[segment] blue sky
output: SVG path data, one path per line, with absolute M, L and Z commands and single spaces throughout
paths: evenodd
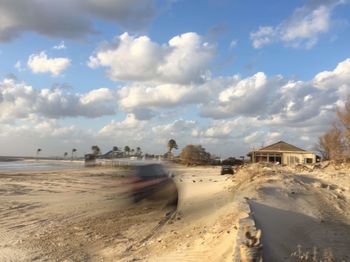
M 255 1 L 205 0 L 201 1 L 169 0 L 165 1 L 141 0 L 98 0 L 51 1 L 44 4 L 38 0 L 0 1 L 0 135 L 0 155 L 33 155 L 38 147 L 43 149 L 42 154 L 47 156 L 60 155 L 74 147 L 82 155 L 90 150 L 91 145 L 98 144 L 104 152 L 115 146 L 139 146 L 147 153 L 164 153 L 169 138 L 175 138 L 181 148 L 190 143 L 201 144 L 211 152 L 224 157 L 241 155 L 253 148 L 282 140 L 310 149 L 335 118 L 335 109 L 342 106 L 350 91 L 350 28 L 348 18 L 350 14 L 349 0 L 272 1 Z

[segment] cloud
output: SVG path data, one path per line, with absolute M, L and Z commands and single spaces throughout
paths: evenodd
M 343 95 L 349 95 L 350 85 L 350 60 L 349 58 L 339 63 L 336 68 L 332 71 L 324 71 L 319 73 L 315 76 L 313 80 L 313 84 L 317 87 L 321 89 L 337 89 L 342 91 Z M 346 89 L 348 94 L 345 93 Z
M 134 114 L 127 114 L 124 120 L 118 121 L 113 120 L 98 131 L 98 135 L 103 138 L 109 140 L 120 140 L 121 136 L 124 143 L 132 143 L 128 145 L 136 146 L 135 142 L 143 141 L 145 144 L 148 139 L 152 139 L 150 133 L 150 127 L 146 121 L 140 120 L 137 119 Z
M 231 48 L 229 49 L 232 49 L 236 47 L 237 47 L 238 43 L 238 40 L 232 40 L 230 43 L 229 47 Z
M 60 50 L 66 49 L 66 46 L 64 41 L 61 41 L 60 43 L 54 46 L 53 45 L 53 49 Z
M 84 94 L 63 92 L 65 91 L 61 89 L 42 89 L 38 90 L 27 84 L 18 82 L 12 79 L 4 79 L 0 84 L 0 121 L 14 121 L 20 119 L 26 119 L 35 115 L 52 119 L 57 119 L 67 117 L 73 117 L 82 116 L 92 118 L 94 118 L 106 115 L 112 115 L 116 113 L 117 107 L 115 94 L 112 90 L 104 88 L 96 89 Z
M 339 0 L 325 0 L 320 1 L 310 1 L 305 5 L 295 10 L 291 16 L 276 26 L 262 26 L 256 31 L 249 34 L 254 48 L 260 48 L 266 45 L 276 42 L 281 42 L 288 46 L 296 48 L 300 47 L 307 48 L 313 47 L 318 41 L 321 34 L 325 34 L 330 30 L 332 23 L 332 12 L 337 6 L 346 2 Z
M 337 105 L 341 105 L 350 92 L 349 85 L 350 60 L 346 59 L 338 64 L 333 71 L 327 71 L 319 73 L 310 81 L 289 80 L 281 76 L 268 77 L 262 72 L 256 73 L 255 75 L 244 78 L 237 76 L 227 79 L 226 83 L 222 85 L 222 90 L 218 93 L 216 98 L 201 106 L 201 115 L 205 117 L 217 119 L 227 119 L 240 117 L 244 117 L 246 122 L 248 118 L 259 123 L 263 126 L 271 126 L 286 125 L 290 127 L 301 126 L 329 124 L 334 113 Z
M 179 119 L 169 124 L 161 125 L 160 125 L 153 127 L 152 130 L 156 135 L 164 137 L 169 136 L 167 137 L 179 138 L 184 135 L 189 135 L 191 134 L 193 129 L 197 126 L 196 122 L 192 120 L 187 120 Z
M 80 39 L 97 32 L 92 24 L 95 18 L 116 23 L 123 29 L 136 31 L 144 29 L 158 13 L 154 0 L 70 0 L 52 1 L 30 0 L 4 0 L 0 2 L 0 41 L 9 41 L 19 36 L 24 32 L 29 31 L 50 37 L 61 38 Z
M 139 108 L 147 108 L 151 109 L 158 108 L 167 108 L 174 107 L 186 104 L 200 103 L 207 99 L 206 95 L 210 93 L 205 87 L 201 86 L 190 85 L 188 86 L 172 84 L 146 85 L 138 84 L 140 85 L 131 85 L 121 88 L 118 92 L 120 106 L 125 110 L 133 110 Z
M 149 81 L 161 83 L 187 84 L 195 82 L 202 82 L 208 77 L 209 69 L 209 64 L 215 53 L 214 47 L 203 41 L 202 37 L 195 33 L 187 33 L 174 37 L 166 44 L 162 45 L 152 41 L 149 37 L 143 36 L 135 37 L 125 33 L 114 38 L 112 43 L 107 43 L 101 46 L 89 59 L 88 64 L 90 68 L 104 67 L 108 68 L 107 74 L 112 80 L 133 81 Z
M 38 54 L 33 54 L 29 56 L 27 63 L 28 67 L 32 70 L 33 73 L 51 73 L 53 77 L 54 76 L 58 76 L 59 75 L 71 65 L 71 60 L 67 58 L 48 58 L 47 54 L 44 51 Z
M 94 143 L 110 149 L 112 145 L 123 146 L 128 145 L 133 147 L 141 146 L 144 152 L 162 153 L 166 152 L 166 143 L 171 137 L 176 140 L 181 148 L 190 143 L 201 144 L 211 152 L 227 156 L 247 153 L 253 146 L 258 147 L 281 140 L 289 142 L 310 150 L 318 136 L 327 129 L 334 119 L 336 107 L 343 104 L 350 91 L 349 84 L 350 59 L 346 59 L 331 69 L 318 73 L 308 81 L 287 78 L 281 75 L 269 76 L 263 72 L 243 77 L 238 75 L 210 78 L 197 83 L 185 84 L 152 83 L 148 82 L 128 83 L 117 89 L 101 88 L 82 93 L 74 93 L 69 89 L 57 87 L 38 89 L 12 78 L 8 78 L 0 82 L 0 142 L 8 148 L 22 135 L 27 147 L 34 143 L 48 146 L 60 143 L 59 150 L 67 150 L 63 146 L 88 148 Z M 90 130 L 67 123 L 66 117 L 78 117 L 99 118 Z M 125 119 L 116 120 L 125 113 Z M 5 140 L 2 134 L 8 134 Z M 87 141 L 92 144 L 87 147 Z
M 21 61 L 17 61 L 14 66 L 14 68 L 18 70 L 20 72 L 26 71 L 25 70 L 25 69 L 22 65 Z

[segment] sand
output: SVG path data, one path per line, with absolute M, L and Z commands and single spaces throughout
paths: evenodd
M 200 261 L 232 261 L 238 244 L 239 219 L 247 215 L 247 210 L 242 207 L 242 203 L 248 203 L 257 226 L 263 230 L 263 254 L 265 261 L 297 261 L 292 255 L 299 248 L 300 252 L 312 251 L 314 247 L 319 248 L 319 253 L 330 253 L 338 261 L 350 261 L 350 175 L 347 168 L 337 170 L 330 168 L 308 172 L 286 167 L 265 167 L 258 165 L 250 165 L 243 168 L 233 176 L 220 176 L 220 167 L 173 167 L 180 193 L 180 199 L 177 212 L 169 216 L 171 210 L 145 204 L 131 205 L 127 199 L 123 198 L 121 193 L 127 189 L 123 183 L 126 173 L 125 169 L 105 167 L 50 171 L 10 172 L 0 174 L 0 261 Z

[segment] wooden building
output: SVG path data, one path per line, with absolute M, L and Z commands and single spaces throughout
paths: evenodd
M 261 149 L 249 152 L 248 155 L 251 159 L 251 163 L 263 162 L 267 162 L 285 164 L 289 165 L 303 163 L 307 164 L 311 164 L 316 162 L 316 156 L 313 152 L 304 150 L 293 145 L 287 143 L 283 141 L 278 141 L 280 142 L 261 148 Z

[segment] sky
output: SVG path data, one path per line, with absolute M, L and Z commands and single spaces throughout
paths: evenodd
M 122 148 L 127 145 L 133 148 L 140 147 L 144 153 L 166 153 L 168 139 L 175 139 L 179 147 L 174 153 L 178 155 L 187 144 L 200 144 L 211 153 L 222 157 L 246 155 L 250 150 L 282 140 L 308 150 L 313 150 L 319 136 L 329 129 L 336 116 L 336 109 L 342 107 L 350 92 L 350 0 L 345 0 L 263 1 L 243 0 L 63 0 L 0 0 L 0 155 L 18 155 L 33 156 L 40 147 L 42 156 L 60 156 L 76 147 L 79 156 L 91 151 L 91 145 L 98 145 L 104 153 L 116 146 Z

